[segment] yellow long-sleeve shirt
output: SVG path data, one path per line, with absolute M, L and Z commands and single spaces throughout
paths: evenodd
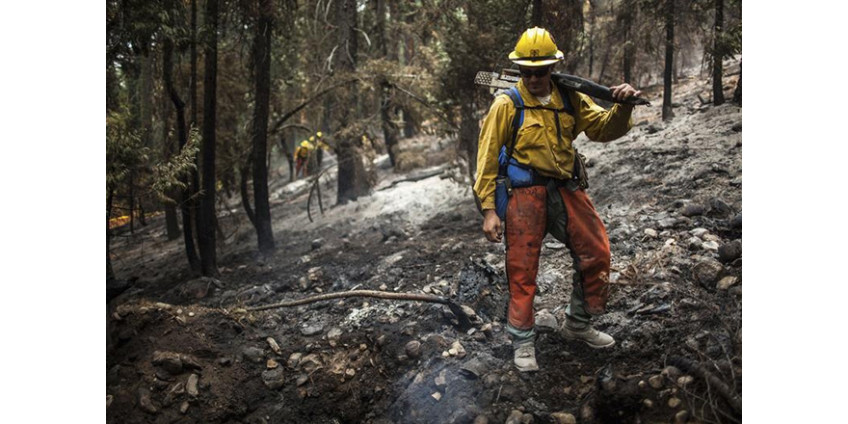
M 521 163 L 533 167 L 540 175 L 561 179 L 571 179 L 574 162 L 573 140 L 583 131 L 591 141 L 608 142 L 626 134 L 632 126 L 631 114 L 632 105 L 615 104 L 608 110 L 594 103 L 589 96 L 572 90 L 569 94 L 575 111 L 574 116 L 564 113 L 555 114 L 552 110 L 536 109 L 524 109 L 524 123 L 518 131 L 513 157 Z M 516 110 L 510 98 L 504 94 L 496 98 L 483 122 L 478 142 L 477 175 L 474 190 L 480 201 L 483 210 L 495 208 L 494 196 L 495 182 L 499 167 L 498 158 L 501 147 L 511 139 L 512 123 Z M 528 90 L 520 80 L 517 86 L 525 107 L 543 106 Z M 551 102 L 544 107 L 555 109 L 563 108 L 563 103 L 558 90 L 552 85 Z M 558 115 L 560 120 L 561 140 L 557 139 L 557 130 L 554 119 Z

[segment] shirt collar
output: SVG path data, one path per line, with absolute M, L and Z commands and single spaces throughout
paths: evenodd
M 550 108 L 559 109 L 563 107 L 563 103 L 559 92 L 551 81 L 551 102 L 547 105 L 542 105 L 540 101 L 532 94 L 529 91 L 523 82 L 523 79 L 519 79 L 517 86 L 523 100 L 526 106 L 536 107 L 539 106 L 545 106 Z

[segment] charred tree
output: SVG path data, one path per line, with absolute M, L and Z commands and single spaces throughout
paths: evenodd
M 393 89 L 387 77 L 383 76 L 380 81 L 381 96 L 380 100 L 381 128 L 383 132 L 385 146 L 392 166 L 396 166 L 396 157 L 398 153 L 398 140 L 399 130 L 394 120 L 393 112 L 396 107 L 392 101 L 393 95 Z M 376 7 L 377 22 L 376 27 L 378 48 L 382 57 L 390 61 L 386 33 L 386 0 L 377 0 Z
M 665 65 L 663 82 L 664 84 L 662 114 L 662 120 L 669 120 L 674 116 L 672 108 L 672 84 L 673 72 L 674 50 L 674 0 L 666 0 L 664 13 L 666 33 L 665 48 Z
M 637 4 L 634 0 L 629 0 L 624 3 L 622 13 L 622 22 L 624 39 L 623 64 L 623 72 L 624 82 L 628 83 L 632 83 L 632 72 L 635 53 L 635 44 L 633 41 L 633 25 L 635 18 Z
M 368 193 L 373 183 L 364 162 L 360 146 L 361 144 L 359 134 L 348 134 L 339 137 L 337 150 L 338 158 L 338 182 L 337 199 L 338 203 L 345 203 Z M 335 57 L 337 71 L 346 74 L 355 72 L 358 47 L 356 28 L 357 17 L 356 0 L 341 0 L 336 3 L 336 20 L 338 27 L 338 51 Z M 344 99 L 336 99 L 348 105 L 357 105 L 357 86 L 356 82 L 351 82 L 344 90 L 340 90 Z M 347 128 L 355 118 L 351 107 L 340 107 L 335 109 L 339 112 L 339 124 L 342 129 Z
M 715 21 L 714 28 L 713 51 L 712 58 L 713 64 L 712 68 L 713 86 L 713 104 L 717 106 L 723 104 L 725 101 L 722 82 L 723 76 L 723 59 L 725 52 L 723 41 L 723 12 L 724 0 L 715 0 Z
M 543 0 L 533 0 L 532 3 L 531 27 L 543 27 L 542 21 L 543 11 Z
M 111 232 L 110 225 L 112 205 L 113 207 L 114 190 L 110 188 L 107 195 L 106 216 L 106 254 L 107 276 L 107 283 L 114 281 L 115 277 L 111 262 L 110 250 Z
M 204 85 L 204 116 L 202 130 L 202 144 L 201 148 L 202 168 L 202 185 L 203 193 L 201 198 L 198 223 L 198 237 L 201 265 L 201 273 L 205 276 L 214 276 L 218 275 L 216 256 L 216 222 L 215 207 L 216 187 L 215 168 L 217 77 L 217 38 L 218 16 L 218 0 L 208 0 L 206 6 L 204 41 L 205 64 Z
M 179 149 L 182 150 L 186 146 L 188 139 L 185 118 L 185 104 L 175 89 L 172 78 L 173 62 L 173 42 L 167 37 L 164 42 L 163 55 L 163 79 L 166 90 L 176 110 L 177 121 L 176 125 Z M 194 220 L 190 208 L 192 201 L 192 192 L 190 183 L 187 176 L 183 182 L 186 187 L 181 194 L 181 211 L 183 223 L 183 235 L 186 254 L 190 268 L 194 272 L 200 272 L 200 263 L 194 241 Z
M 253 118 L 253 141 L 252 146 L 254 202 L 255 206 L 253 223 L 257 233 L 259 251 L 264 255 L 272 253 L 275 248 L 271 223 L 270 208 L 268 188 L 267 145 L 267 134 L 269 113 L 270 89 L 271 40 L 273 21 L 273 2 L 269 0 L 259 0 L 259 18 L 255 29 L 253 49 L 255 94 L 255 104 Z
M 478 139 L 479 129 L 479 125 L 474 113 L 475 103 L 467 101 L 463 101 L 460 105 L 460 112 L 461 118 L 459 139 L 461 151 L 465 152 L 468 161 L 469 169 L 469 175 L 473 180 L 476 175 Z

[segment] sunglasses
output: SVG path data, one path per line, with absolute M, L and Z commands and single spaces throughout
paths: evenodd
M 520 73 L 522 77 L 529 78 L 533 76 L 540 78 L 546 76 L 550 72 L 551 68 L 549 67 L 544 67 L 542 68 L 520 68 Z

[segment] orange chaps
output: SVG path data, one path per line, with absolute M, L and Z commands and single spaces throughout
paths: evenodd
M 531 186 L 520 188 L 514 188 L 507 207 L 505 228 L 506 244 L 506 270 L 509 282 L 510 298 L 508 310 L 508 323 L 516 330 L 523 332 L 533 331 L 534 321 L 533 305 L 541 246 L 548 229 L 547 190 L 545 186 Z M 564 187 L 558 187 L 565 211 L 565 234 L 559 235 L 552 231 L 553 235 L 566 244 L 573 258 L 575 274 L 573 295 L 567 313 L 569 319 L 587 322 L 590 316 L 604 313 L 609 293 L 610 249 L 605 227 L 584 190 L 572 191 Z

